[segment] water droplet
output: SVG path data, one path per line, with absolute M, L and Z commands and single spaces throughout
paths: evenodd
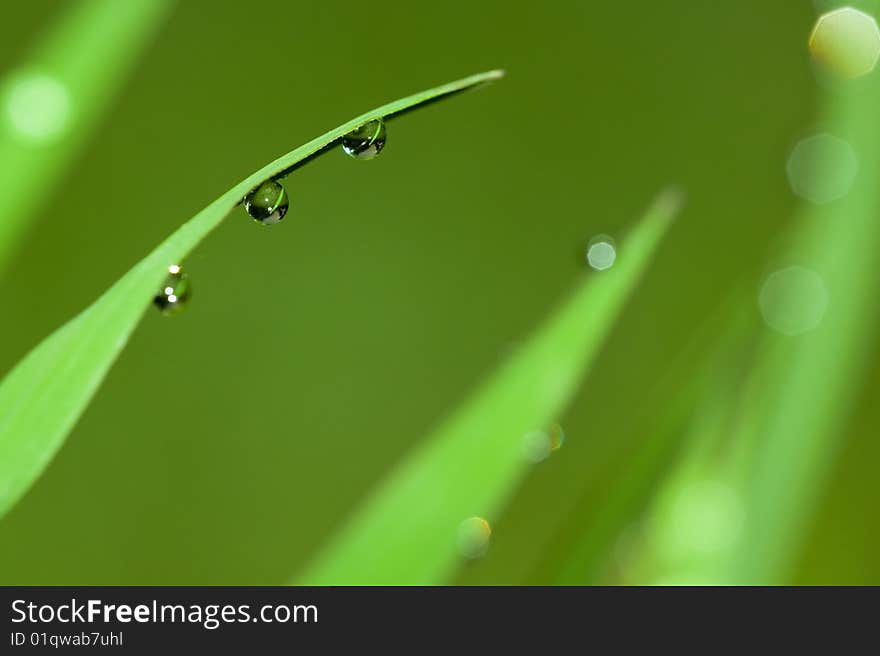
M 283 219 L 289 207 L 289 202 L 286 190 L 280 183 L 274 180 L 267 180 L 246 196 L 244 200 L 245 209 L 254 220 L 264 225 L 274 225 Z
M 814 271 L 800 266 L 793 266 L 775 272 L 769 275 L 764 282 L 759 293 L 759 304 L 762 316 L 769 327 L 776 331 L 789 336 L 796 336 L 813 330 L 821 323 L 829 303 L 829 295 L 822 277 Z
M 850 79 L 866 75 L 874 69 L 880 57 L 880 30 L 876 21 L 872 16 L 851 7 L 843 7 L 824 14 L 817 20 L 809 41 L 810 52 L 814 61 L 842 78 Z
M 18 138 L 31 143 L 48 143 L 62 136 L 69 123 L 71 112 L 71 98 L 66 86 L 55 77 L 44 73 L 34 72 L 23 72 L 14 76 L 6 83 L 2 101 L 9 126 Z
M 386 129 L 383 119 L 377 119 L 368 122 L 345 135 L 342 140 L 342 146 L 345 153 L 352 157 L 359 159 L 371 159 L 377 156 L 385 146 L 386 140 Z
M 609 235 L 601 234 L 592 238 L 588 244 L 586 251 L 586 259 L 589 266 L 596 270 L 602 271 L 612 267 L 616 259 L 616 249 L 614 241 Z
M 794 148 L 789 158 L 786 170 L 790 185 L 795 194 L 815 204 L 826 204 L 846 196 L 852 187 L 858 174 L 859 162 L 855 152 L 848 142 L 826 133 L 821 133 L 801 140 Z
M 458 545 L 459 551 L 464 557 L 474 559 L 484 556 L 488 549 L 492 531 L 489 522 L 481 517 L 475 516 L 464 520 L 459 526 L 458 533 Z
M 187 276 L 180 265 L 170 265 L 168 269 L 168 273 L 153 301 L 154 305 L 165 315 L 174 315 L 183 310 L 191 296 L 191 285 Z

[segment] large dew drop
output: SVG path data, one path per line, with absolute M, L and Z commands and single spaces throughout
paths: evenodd
M 254 220 L 264 225 L 274 225 L 283 219 L 289 207 L 289 202 L 287 194 L 283 186 L 275 180 L 267 180 L 245 197 L 244 202 L 245 209 Z
M 377 156 L 386 143 L 386 129 L 383 119 L 377 119 L 368 122 L 345 135 L 342 139 L 342 146 L 345 153 L 350 156 L 357 159 L 371 159 Z
M 182 271 L 182 267 L 178 265 L 170 265 L 168 269 L 168 273 L 153 301 L 154 305 L 166 316 L 177 314 L 184 309 L 192 293 L 191 286 L 188 276 Z

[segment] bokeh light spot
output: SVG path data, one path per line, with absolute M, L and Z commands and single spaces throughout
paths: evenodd
M 870 15 L 851 7 L 844 7 L 826 13 L 819 17 L 810 36 L 809 45 L 812 58 L 823 67 L 844 78 L 855 78 L 868 74 L 875 68 L 880 57 L 880 29 L 875 19 Z
M 544 460 L 563 445 L 565 437 L 564 432 L 560 424 L 556 423 L 550 425 L 548 429 L 531 431 L 524 434 L 521 443 L 522 452 L 526 460 L 533 463 L 537 463 Z
M 822 133 L 801 140 L 793 149 L 787 164 L 787 174 L 792 190 L 802 198 L 816 204 L 825 204 L 843 197 L 849 192 L 858 173 L 859 165 L 857 157 L 852 147 L 845 141 L 826 133 Z
M 673 499 L 664 533 L 663 547 L 673 559 L 681 557 L 714 553 L 731 546 L 740 534 L 744 518 L 744 510 L 738 495 L 732 487 L 721 481 L 710 478 L 695 480 L 681 487 Z
M 488 549 L 492 531 L 489 522 L 481 517 L 475 516 L 464 520 L 460 525 L 458 531 L 458 546 L 460 554 L 467 558 L 475 559 L 484 556 Z
M 820 324 L 827 310 L 829 302 L 829 296 L 825 283 L 819 274 L 809 269 L 799 266 L 793 266 L 772 273 L 765 279 L 759 294 L 759 308 L 766 324 L 775 331 L 791 336 L 799 335 L 813 330 Z
M 549 437 L 551 451 L 555 451 L 559 449 L 563 446 L 565 439 L 565 434 L 562 427 L 559 423 L 555 423 L 550 426 L 547 433 Z
M 28 72 L 15 75 L 8 81 L 4 90 L 2 102 L 6 119 L 9 127 L 15 135 L 25 141 L 33 143 L 45 143 L 56 139 L 62 135 L 69 124 L 72 107 L 70 95 L 66 87 L 54 77 L 43 73 Z
M 613 239 L 607 235 L 597 235 L 590 240 L 586 250 L 586 259 L 590 267 L 598 271 L 609 269 L 614 263 L 616 259 L 616 248 Z
M 552 450 L 550 438 L 547 432 L 543 431 L 531 431 L 524 434 L 522 440 L 521 445 L 523 454 L 526 460 L 533 463 L 541 462 L 549 456 Z

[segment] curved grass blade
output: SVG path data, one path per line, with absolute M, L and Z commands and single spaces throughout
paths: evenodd
M 280 176 L 340 141 L 345 134 L 367 121 L 396 115 L 420 105 L 502 77 L 502 71 L 491 71 L 466 78 L 397 100 L 359 116 L 277 159 L 237 184 L 184 224 L 128 272 L 87 309 L 48 337 L 22 360 L 0 384 L 0 517 L 20 498 L 49 462 L 85 408 L 113 362 L 124 346 L 171 264 L 179 263 L 200 241 L 224 219 L 246 194 L 266 179 Z
M 30 219 L 46 199 L 45 188 L 51 188 L 95 126 L 121 85 L 127 74 L 171 7 L 171 0 L 83 0 L 64 13 L 26 59 L 0 84 L 3 119 L 0 123 L 0 196 L 4 198 L 3 212 L 0 216 L 0 269 L 2 273 Z
M 522 435 L 550 424 L 569 401 L 679 207 L 679 194 L 665 193 L 658 199 L 627 239 L 612 270 L 587 276 L 564 306 L 496 373 L 392 474 L 297 583 L 313 585 L 354 584 L 436 584 L 444 581 L 456 565 L 456 537 L 459 524 L 470 515 L 492 517 L 502 506 L 528 468 L 522 450 Z

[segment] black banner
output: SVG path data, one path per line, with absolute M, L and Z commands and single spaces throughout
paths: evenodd
M 523 645 L 525 641 L 545 646 L 559 642 L 597 646 L 611 640 L 617 647 L 675 641 L 712 630 L 720 638 L 761 634 L 766 630 L 803 635 L 844 616 L 850 627 L 864 626 L 870 606 L 846 592 L 853 604 L 830 603 L 829 593 L 809 589 L 563 588 L 411 588 L 188 587 L 0 587 L 4 631 L 0 643 L 0 654 L 33 653 L 61 649 L 98 649 L 150 653 L 205 649 L 279 651 L 306 648 L 325 654 L 342 647 L 408 645 L 417 653 L 426 645 L 455 647 L 467 654 L 478 645 Z

